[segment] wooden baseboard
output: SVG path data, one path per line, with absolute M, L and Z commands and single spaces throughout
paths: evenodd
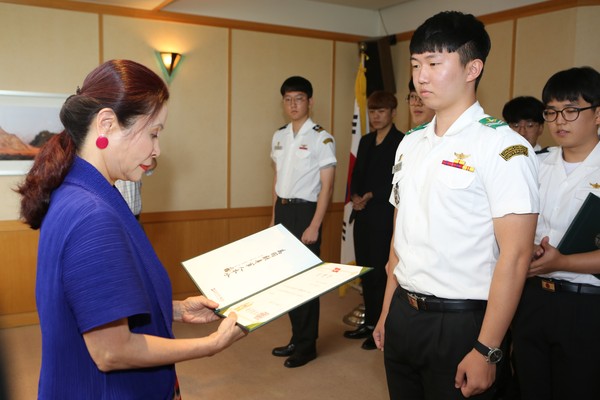
M 33 312 L 19 313 L 4 315 L 0 315 L 0 329 L 17 327 L 22 326 L 39 324 L 39 320 L 37 312 Z

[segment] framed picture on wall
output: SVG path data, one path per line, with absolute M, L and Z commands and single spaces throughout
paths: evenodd
M 0 175 L 22 175 L 28 172 L 36 155 L 43 144 L 53 135 L 60 133 L 63 129 L 59 116 L 59 111 L 68 95 L 64 94 L 11 91 L 0 91 Z

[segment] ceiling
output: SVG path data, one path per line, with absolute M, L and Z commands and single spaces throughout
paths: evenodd
M 202 1 L 184 2 L 177 0 L 166 1 L 164 0 L 72 0 L 78 2 L 96 3 L 96 4 L 117 6 L 147 10 L 163 10 L 168 11 L 169 6 L 174 5 L 178 7 L 178 12 L 189 14 L 198 14 L 198 10 L 202 9 Z M 313 2 L 326 3 L 341 6 L 372 10 L 379 10 L 414 0 L 295 0 L 304 2 L 309 6 Z M 227 0 L 220 0 L 220 3 L 227 3 Z M 225 8 L 228 5 L 223 4 Z
M 483 15 L 517 7 L 552 0 L 451 0 L 267 0 L 64 0 L 76 4 L 82 8 L 91 4 L 99 6 L 121 7 L 128 10 L 141 10 L 149 12 L 164 12 L 234 21 L 303 29 L 349 35 L 353 37 L 380 37 L 400 33 L 409 32 L 417 28 L 420 23 L 435 13 L 448 9 L 452 9 L 477 15 Z
M 282 26 L 355 35 L 363 37 L 375 37 L 387 35 L 387 30 L 384 24 L 382 14 L 401 5 L 416 4 L 418 0 L 68 0 L 74 3 L 119 7 L 155 12 L 160 11 L 188 15 Z

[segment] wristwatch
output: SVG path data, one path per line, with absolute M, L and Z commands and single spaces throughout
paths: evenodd
M 503 351 L 499 348 L 492 348 L 487 346 L 483 344 L 477 340 L 474 345 L 474 349 L 476 350 L 485 357 L 487 363 L 491 364 L 495 364 L 499 362 L 503 356 Z

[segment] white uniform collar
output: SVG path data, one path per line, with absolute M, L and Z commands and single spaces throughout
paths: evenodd
M 463 131 L 464 128 L 473 123 L 473 121 L 478 121 L 483 118 L 487 116 L 477 100 L 476 102 L 463 112 L 453 124 L 449 128 L 443 136 L 450 136 L 458 134 Z M 436 115 L 428 126 L 425 135 L 430 136 L 435 134 L 435 127 L 437 123 L 437 117 Z
M 309 117 L 302 126 L 299 131 L 297 135 L 303 135 L 308 132 L 316 125 L 312 120 L 310 117 Z M 292 123 L 290 122 L 287 127 L 289 132 L 293 135 L 293 130 Z
M 562 164 L 563 160 L 562 155 L 562 147 L 549 148 L 549 155 L 540 161 L 545 164 Z M 600 141 L 592 151 L 580 165 L 585 166 L 597 167 L 600 163 Z

